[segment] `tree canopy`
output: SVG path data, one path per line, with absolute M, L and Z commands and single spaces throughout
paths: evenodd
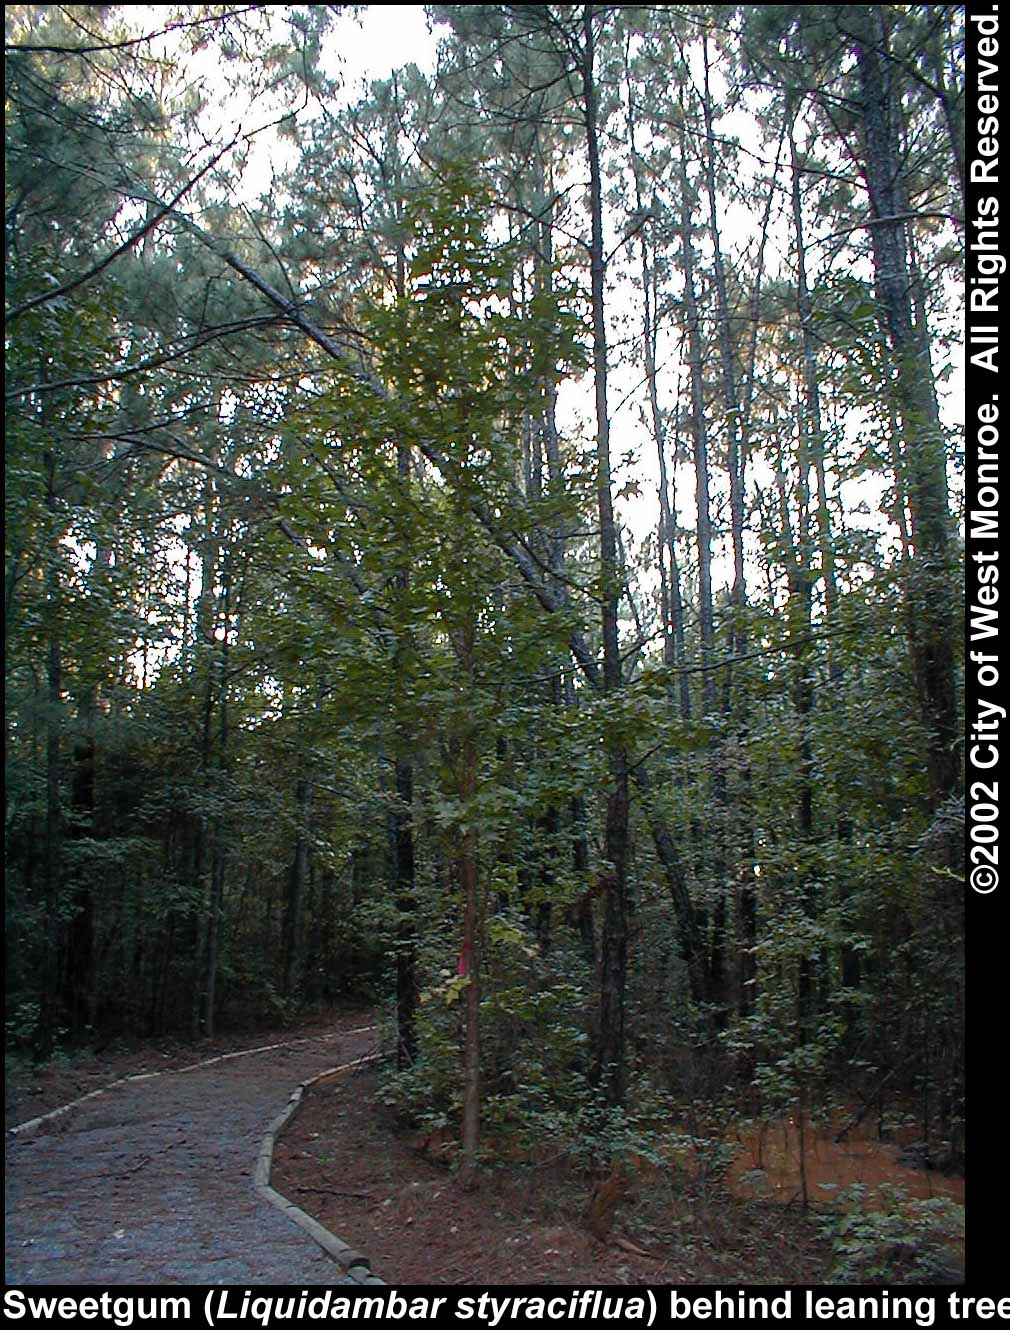
M 349 6 L 8 6 L 6 10 L 6 806 L 8 1040 L 42 1058 L 64 1045 L 275 1018 L 356 994 L 382 1005 L 399 1054 L 390 1093 L 414 1117 L 460 1126 L 464 1180 L 476 1181 L 483 1123 L 616 1149 L 636 1131 L 636 1106 L 725 1090 L 801 1114 L 840 1097 L 904 1094 L 934 1150 L 956 1160 L 963 1153 L 962 542 L 954 282 L 964 261 L 963 8 L 945 5 L 429 6 L 436 59 L 345 87 L 334 54 L 355 32 Z

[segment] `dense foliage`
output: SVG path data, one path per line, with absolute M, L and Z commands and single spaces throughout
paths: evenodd
M 338 6 L 13 6 L 7 6 L 5 808 L 8 1042 L 43 1059 L 60 1046 L 282 1017 L 351 995 L 384 1004 L 400 1057 L 388 1095 L 429 1126 L 463 1127 L 463 1169 L 478 1167 L 481 1123 L 606 1154 L 644 1145 L 655 1122 L 700 1099 L 766 1115 L 892 1101 L 915 1113 L 932 1156 L 958 1160 L 964 1142 L 958 431 L 943 402 L 955 347 L 950 290 L 963 258 L 962 23 L 959 6 L 438 6 L 429 10 L 440 45 L 433 74 L 411 65 L 355 90 L 340 86 L 331 54 L 354 20 Z

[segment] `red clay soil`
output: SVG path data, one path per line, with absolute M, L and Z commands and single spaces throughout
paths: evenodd
M 275 1150 L 272 1185 L 342 1238 L 370 1256 L 373 1270 L 390 1283 L 453 1285 L 573 1284 L 577 1285 L 815 1283 L 825 1280 L 830 1253 L 813 1216 L 776 1202 L 735 1198 L 715 1186 L 708 1192 L 680 1177 L 643 1179 L 617 1212 L 610 1242 L 603 1244 L 588 1233 L 584 1220 L 590 1185 L 586 1178 L 558 1165 L 516 1166 L 485 1170 L 475 1193 L 463 1193 L 446 1163 L 432 1157 L 421 1138 L 399 1128 L 391 1111 L 377 1100 L 379 1072 L 367 1067 L 351 1076 L 313 1088 Z

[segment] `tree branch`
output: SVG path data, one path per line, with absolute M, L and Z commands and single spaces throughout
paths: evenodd
M 151 41 L 173 32 L 222 21 L 261 9 L 261 5 L 249 5 L 241 8 L 188 21 L 177 21 L 162 28 L 137 37 L 114 42 L 100 43 L 88 46 L 72 46 L 52 44 L 12 43 L 5 42 L 4 48 L 7 53 L 44 53 L 66 55 L 85 55 L 124 49 Z
M 165 217 L 174 211 L 177 205 L 195 186 L 236 144 L 241 136 L 237 136 L 209 160 L 200 171 L 183 186 L 169 202 L 160 205 L 141 227 L 90 269 L 72 280 L 52 290 L 40 294 L 5 312 L 5 325 L 31 310 L 68 294 L 101 274 L 118 258 L 154 229 Z

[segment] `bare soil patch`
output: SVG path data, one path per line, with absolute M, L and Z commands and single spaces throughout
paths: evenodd
M 748 1127 L 734 1135 L 740 1149 L 729 1170 L 727 1181 L 738 1195 L 753 1195 L 756 1189 L 765 1195 L 788 1201 L 800 1198 L 800 1160 L 802 1154 L 809 1196 L 825 1202 L 833 1191 L 858 1185 L 866 1190 L 867 1206 L 882 1204 L 888 1188 L 899 1188 L 907 1197 L 918 1200 L 945 1197 L 962 1207 L 965 1202 L 965 1178 L 914 1164 L 918 1127 L 911 1126 L 893 1131 L 888 1140 L 880 1139 L 872 1123 L 867 1123 L 839 1138 L 839 1123 L 824 1127 L 807 1126 L 802 1135 L 795 1120 Z
M 777 1201 L 734 1197 L 716 1183 L 707 1187 L 678 1173 L 641 1177 L 618 1210 L 610 1243 L 597 1242 L 584 1223 L 591 1185 L 587 1176 L 561 1163 L 511 1164 L 485 1170 L 478 1190 L 467 1195 L 456 1185 L 449 1164 L 432 1156 L 432 1142 L 400 1128 L 392 1111 L 377 1099 L 379 1072 L 365 1067 L 359 1073 L 314 1087 L 275 1150 L 272 1184 L 280 1192 L 371 1258 L 373 1269 L 389 1282 L 427 1284 L 694 1284 L 819 1283 L 825 1280 L 830 1253 L 814 1216 Z

